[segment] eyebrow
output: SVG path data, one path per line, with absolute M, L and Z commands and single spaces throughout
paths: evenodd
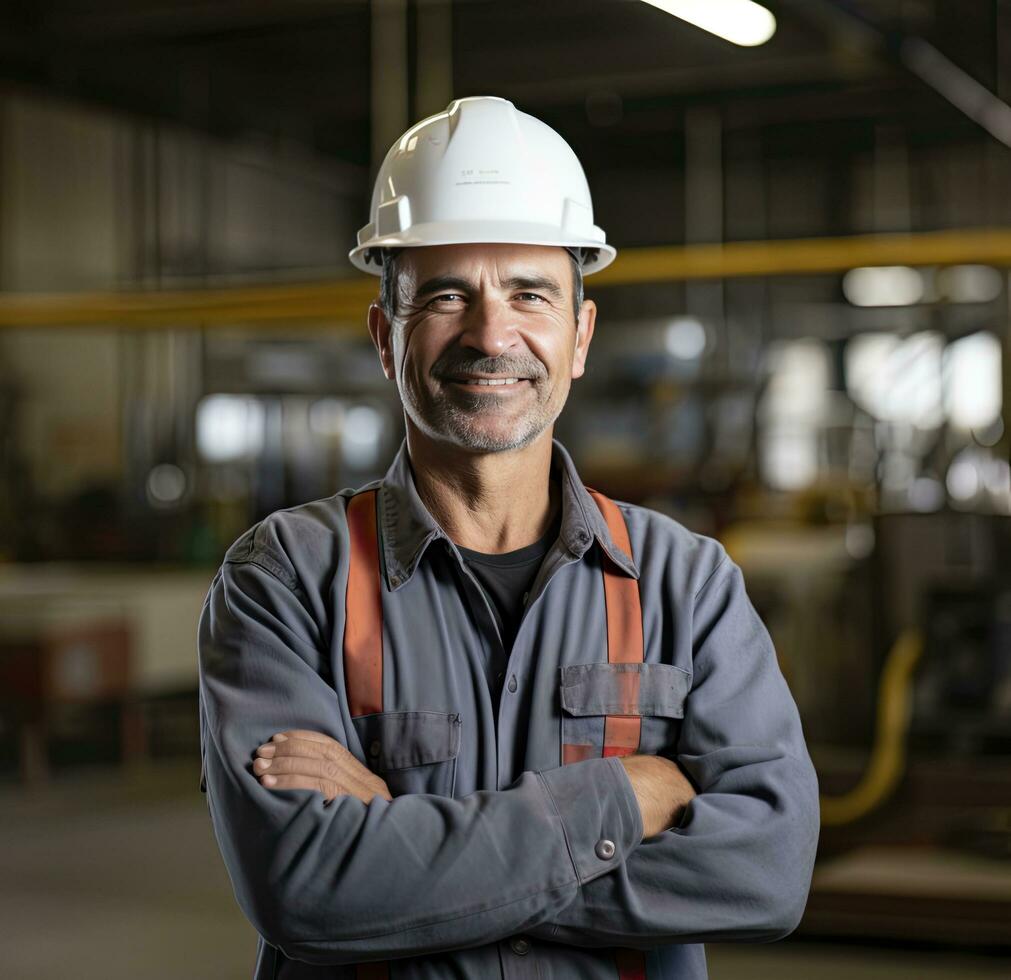
M 564 300 L 564 294 L 558 282 L 549 276 L 528 274 L 513 276 L 502 281 L 502 286 L 509 289 L 538 290 L 543 291 L 560 301 Z M 453 289 L 470 292 L 475 291 L 475 285 L 470 281 L 459 276 L 443 275 L 434 277 L 426 281 L 415 291 L 413 299 L 416 302 L 425 297 L 442 290 Z

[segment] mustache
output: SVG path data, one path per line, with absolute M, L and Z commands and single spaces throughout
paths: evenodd
M 468 373 L 505 376 L 539 381 L 547 375 L 543 364 L 530 355 L 504 354 L 496 357 L 476 356 L 458 348 L 447 351 L 434 362 L 429 373 L 438 380 L 445 380 Z

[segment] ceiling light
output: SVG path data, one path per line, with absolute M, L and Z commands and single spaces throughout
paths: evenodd
M 755 46 L 763 44 L 772 37 L 776 29 L 776 20 L 772 13 L 764 7 L 750 0 L 644 0 L 651 5 L 711 33 L 740 46 Z
M 843 293 L 848 301 L 855 306 L 864 307 L 908 306 L 918 303 L 923 299 L 924 285 L 922 277 L 917 269 L 904 266 L 868 267 L 851 269 L 845 274 L 842 284 Z

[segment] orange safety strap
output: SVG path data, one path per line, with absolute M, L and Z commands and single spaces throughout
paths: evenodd
M 608 556 L 603 554 L 603 569 L 608 663 L 641 663 L 645 660 L 641 604 L 638 581 L 615 567 Z M 638 750 L 641 731 L 641 717 L 639 711 L 639 671 L 629 671 L 615 674 L 620 686 L 618 702 L 625 712 L 606 715 L 602 757 L 632 755 Z M 604 518 L 613 542 L 631 557 L 632 551 L 626 524 L 618 506 L 603 494 L 587 488 Z M 645 954 L 640 951 L 628 948 L 615 948 L 614 953 L 619 980 L 646 980 Z
M 344 639 L 344 673 L 351 717 L 383 711 L 382 602 L 376 512 L 377 491 L 369 491 L 352 497 L 347 513 L 350 541 L 350 555 Z M 609 663 L 636 663 L 644 660 L 641 607 L 637 581 L 614 569 L 605 555 L 603 568 L 608 659 Z M 639 673 L 621 673 L 623 687 L 620 704 L 629 706 L 628 713 L 605 716 L 603 757 L 633 754 L 638 748 L 641 724 L 638 713 Z M 616 544 L 631 555 L 631 548 L 625 522 L 617 506 L 602 494 L 590 490 Z M 636 950 L 622 948 L 614 950 L 619 980 L 646 980 L 644 953 Z M 381 962 L 356 964 L 356 980 L 389 980 L 388 963 Z M 585 746 L 563 746 L 564 764 L 588 757 Z
M 383 688 L 382 613 L 376 509 L 377 490 L 354 495 L 348 506 L 347 514 L 350 543 L 350 563 L 345 605 L 346 613 L 343 650 L 345 680 L 350 714 L 354 717 L 383 711 Z
M 345 624 L 343 649 L 345 682 L 350 713 L 354 717 L 383 711 L 383 668 L 381 587 L 376 512 L 377 490 L 354 495 L 348 506 L 347 513 L 350 542 L 350 563 L 345 603 Z M 356 980 L 388 980 L 389 968 L 387 962 L 369 962 L 356 964 Z
M 615 567 L 605 553 L 603 560 L 608 663 L 642 663 L 644 658 L 641 603 L 637 581 Z M 620 687 L 618 703 L 625 711 L 606 716 L 602 756 L 629 756 L 637 751 L 640 742 L 641 720 L 638 707 L 640 675 L 636 670 L 615 674 Z M 628 556 L 632 554 L 627 528 L 620 510 L 613 501 L 596 491 L 589 490 L 605 520 L 613 540 Z

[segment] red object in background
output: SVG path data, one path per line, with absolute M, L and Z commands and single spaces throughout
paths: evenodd
M 120 711 L 120 743 L 123 761 L 132 760 L 144 754 L 146 741 L 142 715 L 132 690 L 132 642 L 128 626 L 120 621 L 102 621 L 76 627 L 54 629 L 30 640 L 0 643 L 0 706 L 12 720 L 19 737 L 22 777 L 29 783 L 41 781 L 49 775 L 46 746 L 52 709 L 60 705 L 86 705 L 117 704 Z

